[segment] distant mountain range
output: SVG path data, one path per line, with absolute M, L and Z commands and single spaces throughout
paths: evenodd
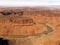
M 60 5 L 49 5 L 45 6 L 32 6 L 33 7 L 42 8 L 40 7 L 45 8 L 60 8 Z M 12 6 L 0 6 L 0 8 L 15 8 L 15 5 L 14 7 Z M 22 7 L 32 7 L 30 6 L 23 6 Z M 21 7 L 22 6 L 19 6 L 18 7 L 18 8 Z

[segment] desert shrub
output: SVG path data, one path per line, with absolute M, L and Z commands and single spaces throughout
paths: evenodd
M 13 13 L 11 11 L 5 10 L 1 12 L 1 14 L 6 15 L 11 15 Z
M 9 45 L 8 40 L 6 39 L 0 38 L 0 45 Z

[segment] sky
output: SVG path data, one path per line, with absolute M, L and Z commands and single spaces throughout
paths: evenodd
M 17 7 L 24 6 L 42 6 L 55 5 L 60 5 L 60 0 L 0 0 L 0 6 L 4 6 L 13 7 L 19 6 Z

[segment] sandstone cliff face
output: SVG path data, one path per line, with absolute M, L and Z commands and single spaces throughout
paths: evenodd
M 47 9 L 42 8 L 36 9 L 38 8 L 13 8 L 15 9 L 11 8 L 2 8 L 4 9 L 0 9 L 0 37 L 4 38 L 9 40 L 9 45 L 59 45 L 60 43 L 60 8 L 59 10 L 53 9 L 54 10 L 49 9 L 45 8 Z

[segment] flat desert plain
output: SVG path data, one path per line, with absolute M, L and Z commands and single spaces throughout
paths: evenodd
M 51 8 L 47 7 L 19 7 L 15 8 L 17 7 L 13 7 L 11 8 L 0 8 L 0 38 L 8 39 L 9 41 L 9 45 L 60 45 L 60 8 L 53 8 L 49 7 Z

